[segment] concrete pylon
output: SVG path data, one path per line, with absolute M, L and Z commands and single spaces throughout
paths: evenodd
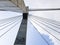
M 14 45 L 26 45 L 26 39 L 27 27 L 28 15 L 28 11 L 27 8 L 28 10 L 28 6 L 26 9 L 27 11 L 26 13 L 23 13 L 23 18 L 18 32 Z
M 23 19 L 18 32 L 16 40 L 14 45 L 26 45 L 26 37 L 27 29 L 27 25 L 28 13 L 23 13 Z

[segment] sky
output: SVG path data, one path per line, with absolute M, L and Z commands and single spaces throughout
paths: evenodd
M 26 6 L 27 6 L 31 9 L 40 8 L 38 9 L 43 8 L 41 9 L 50 8 L 60 8 L 60 0 L 24 0 Z

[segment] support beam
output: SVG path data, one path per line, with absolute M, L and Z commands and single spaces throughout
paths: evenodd
M 14 45 L 26 45 L 26 39 L 27 27 L 27 23 L 28 17 L 28 13 L 23 13 L 23 19 L 18 32 L 16 40 Z

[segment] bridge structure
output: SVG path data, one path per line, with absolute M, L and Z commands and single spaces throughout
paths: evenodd
M 27 24 L 28 24 L 28 22 L 31 22 L 32 25 L 33 25 L 34 28 L 39 31 L 38 33 L 40 33 L 40 36 L 42 40 L 39 41 L 42 41 L 47 44 L 46 45 L 54 45 L 53 42 L 51 41 L 51 39 L 49 39 L 41 35 L 42 30 L 44 32 L 48 34 L 54 38 L 57 41 L 55 44 L 55 45 L 60 44 L 60 38 L 59 39 L 60 35 L 59 35 L 60 34 L 60 30 L 59 30 L 60 29 L 60 22 L 55 20 L 51 20 L 51 19 L 43 18 L 43 17 L 32 16 L 32 15 L 31 16 L 29 15 L 29 11 L 53 11 L 53 10 L 60 10 L 60 8 L 54 8 L 54 9 L 28 9 L 28 7 L 25 5 L 24 0 L 0 0 L 0 11 L 11 11 L 12 12 L 22 13 L 22 16 L 16 16 L 17 17 L 7 18 L 7 19 L 5 19 L 2 21 L 3 24 L 4 20 L 7 21 L 8 20 L 8 22 L 6 22 L 6 24 L 10 24 L 6 26 L 3 29 L 9 26 L 10 25 L 15 23 L 15 25 L 11 27 L 9 30 L 6 31 L 7 31 L 1 34 L 0 38 L 1 37 L 12 29 L 11 28 L 13 28 L 16 25 L 18 24 L 18 21 L 16 20 L 21 19 L 21 21 L 19 21 L 20 24 L 19 30 L 17 34 L 16 38 L 13 45 L 28 45 L 28 44 L 26 44 L 27 35 L 29 34 L 27 28 L 28 27 Z M 32 34 L 33 38 L 35 38 L 34 34 Z M 34 42 L 30 43 L 31 45 L 33 45 Z M 28 42 L 32 41 L 33 39 L 32 39 L 29 41 L 28 39 Z M 39 27 L 41 30 L 38 29 L 37 27 Z M 41 44 L 45 45 L 41 42 Z M 5 25 L 4 23 L 2 26 Z M 17 22 L 16 24 L 15 22 Z M 0 29 L 1 31 L 2 29 Z M 11 23 L 11 24 L 8 23 Z M 22 18 L 22 17 L 24 17 Z M 35 25 L 35 24 L 37 24 Z M 22 21 L 22 22 L 21 21 Z M 31 26 L 32 27 L 32 26 Z M 27 33 L 28 33 L 28 34 Z M 31 33 L 30 33 L 31 34 Z M 38 38 L 38 37 L 37 37 Z M 48 39 L 48 40 L 47 40 Z M 52 39 L 53 40 L 53 39 Z M 35 41 L 36 41 L 36 40 Z M 38 41 L 37 41 L 38 42 Z

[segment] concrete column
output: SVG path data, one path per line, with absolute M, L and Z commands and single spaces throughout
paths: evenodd
M 23 19 L 18 32 L 15 43 L 14 45 L 26 45 L 26 39 L 27 27 L 27 23 L 28 17 L 28 13 L 23 13 Z

